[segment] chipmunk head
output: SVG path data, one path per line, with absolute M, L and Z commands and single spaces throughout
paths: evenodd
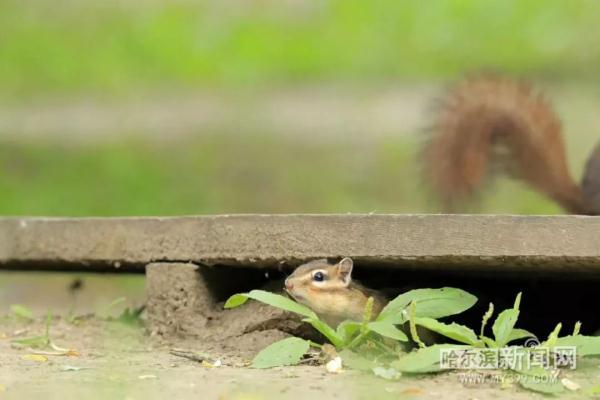
M 322 293 L 330 293 L 347 289 L 352 280 L 352 276 L 353 262 L 351 258 L 345 258 L 336 264 L 329 264 L 326 259 L 315 260 L 300 266 L 285 280 L 285 289 L 288 294 L 297 301 L 313 308 L 322 298 Z

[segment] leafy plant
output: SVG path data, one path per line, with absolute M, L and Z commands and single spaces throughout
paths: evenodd
M 349 349 L 356 349 L 368 339 L 372 339 L 373 344 L 394 357 L 394 352 L 385 344 L 385 340 L 392 340 L 400 342 L 408 342 L 409 337 L 395 325 L 405 323 L 409 319 L 405 309 L 410 304 L 414 304 L 416 315 L 423 318 L 438 318 L 459 313 L 473 306 L 477 300 L 473 295 L 459 289 L 447 288 L 439 289 L 420 289 L 411 291 L 401 295 L 389 303 L 376 318 L 372 321 L 372 298 L 366 304 L 363 322 L 349 321 L 344 321 L 335 329 L 320 320 L 314 311 L 284 296 L 260 290 L 254 290 L 248 293 L 236 294 L 230 297 L 225 304 L 225 308 L 232 308 L 242 305 L 250 298 L 275 307 L 301 315 L 304 321 L 310 324 L 333 344 L 338 350 Z M 283 359 L 297 355 L 297 342 L 286 342 L 286 344 L 275 349 L 282 354 Z M 274 348 L 270 346 L 257 355 L 257 359 L 264 356 L 263 351 L 272 352 Z M 307 342 L 306 351 L 311 343 Z
M 461 343 L 467 344 L 466 348 L 502 348 L 515 341 L 526 338 L 535 338 L 534 334 L 526 330 L 515 327 L 520 313 L 521 292 L 516 297 L 513 307 L 503 311 L 497 316 L 492 326 L 493 339 L 485 335 L 485 329 L 494 312 L 494 307 L 491 303 L 482 320 L 481 328 L 478 338 L 473 330 L 465 326 L 454 323 L 450 324 L 444 324 L 432 318 L 415 317 L 415 325 L 419 325 Z M 559 323 L 544 342 L 539 345 L 553 351 L 556 346 L 573 346 L 577 348 L 577 356 L 600 356 L 600 337 L 587 337 L 579 334 L 581 323 L 576 323 L 572 335 L 564 337 L 558 337 L 563 324 Z M 437 361 L 435 354 L 439 357 L 439 350 L 447 345 L 435 345 L 420 349 L 393 363 L 394 367 L 404 372 L 430 372 L 437 371 Z M 523 388 L 547 394 L 554 394 L 564 390 L 564 386 L 555 380 L 550 379 L 551 370 L 541 368 L 512 370 L 524 378 L 518 381 Z M 522 349 L 526 357 L 530 357 L 535 348 L 524 347 Z M 535 379 L 526 379 L 534 376 Z
M 28 308 L 22 305 L 18 304 L 14 304 L 10 306 L 10 308 L 12 314 L 19 318 L 27 321 L 31 321 L 35 319 L 33 312 Z
M 486 335 L 486 329 L 494 314 L 494 307 L 491 302 L 482 319 L 479 333 L 464 325 L 442 322 L 437 319 L 458 314 L 472 307 L 477 301 L 476 297 L 460 289 L 452 288 L 418 289 L 400 295 L 388 303 L 376 318 L 372 318 L 372 298 L 367 303 L 362 321 L 344 321 L 334 329 L 319 319 L 316 313 L 303 305 L 281 295 L 259 290 L 233 295 L 226 301 L 225 308 L 237 307 L 252 299 L 299 315 L 321 333 L 335 346 L 347 367 L 370 372 L 385 379 L 397 379 L 403 374 L 421 374 L 441 371 L 440 354 L 441 350 L 497 349 L 502 348 L 517 340 L 536 337 L 531 332 L 516 327 L 520 312 L 521 293 L 517 294 L 513 306 L 499 313 L 492 323 L 491 337 Z M 267 368 L 284 365 L 293 365 L 299 363 L 312 346 L 321 346 L 306 340 L 292 337 L 275 343 L 260 351 L 251 364 L 255 368 Z M 563 325 L 559 323 L 541 345 L 553 352 L 557 346 L 575 346 L 579 357 L 600 356 L 600 337 L 587 337 L 579 334 L 581 324 L 577 322 L 570 336 L 558 337 Z M 564 383 L 550 379 L 554 371 L 541 368 L 522 369 L 514 368 L 513 371 L 524 378 L 517 381 L 525 389 L 547 394 L 559 393 L 565 390 Z M 434 332 L 457 343 L 441 343 L 428 346 L 420 339 L 418 327 Z M 405 346 L 397 346 L 410 342 L 407 334 L 397 326 L 408 324 L 411 340 L 419 346 L 416 350 L 405 352 Z M 529 358 L 536 347 L 519 347 Z
M 109 321 L 114 321 L 123 323 L 129 325 L 139 326 L 143 325 L 142 314 L 145 309 L 145 304 L 139 307 L 133 308 L 125 307 L 118 316 L 114 317 L 111 314 L 116 307 L 121 305 L 127 301 L 127 297 L 119 297 L 109 303 L 104 309 L 101 313 L 100 317 Z
M 144 325 L 144 321 L 142 319 L 142 314 L 145 309 L 145 306 L 139 306 L 141 307 L 132 308 L 126 307 L 119 316 L 113 320 L 123 323 L 127 325 L 140 326 Z
M 477 347 L 483 347 L 498 348 L 503 347 L 509 343 L 517 340 L 529 337 L 536 337 L 533 334 L 523 329 L 514 328 L 519 315 L 519 309 L 521 298 L 521 293 L 519 293 L 515 300 L 513 308 L 505 310 L 498 315 L 492 327 L 494 338 L 485 336 L 485 327 L 493 315 L 494 308 L 493 304 L 490 304 L 488 311 L 484 314 L 480 331 L 479 336 L 470 328 L 456 323 L 446 324 L 438 321 L 431 317 L 415 317 L 415 324 L 421 326 L 455 341 Z
M 33 349 L 37 349 L 35 354 L 27 355 L 27 357 L 37 359 L 46 355 L 62 355 L 75 356 L 79 354 L 78 352 L 72 349 L 68 349 L 57 346 L 51 339 L 50 334 L 50 330 L 53 318 L 52 312 L 48 311 L 45 322 L 44 334 L 27 338 L 12 340 L 12 344 L 19 347 L 27 347 Z M 52 351 L 42 351 L 45 349 L 48 349 Z
M 13 340 L 12 342 L 18 345 L 31 347 L 32 348 L 43 348 L 47 347 L 51 345 L 50 334 L 50 328 L 52 321 L 52 315 L 50 311 L 49 311 L 46 317 L 45 327 L 45 331 L 43 335 L 26 338 Z

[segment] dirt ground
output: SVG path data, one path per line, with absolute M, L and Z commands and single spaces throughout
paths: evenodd
M 75 398 L 149 399 L 170 397 L 180 399 L 192 398 L 215 399 L 289 399 L 317 397 L 321 398 L 390 399 L 407 398 L 430 399 L 438 398 L 455 399 L 495 399 L 500 398 L 525 399 L 542 397 L 514 387 L 502 388 L 497 384 L 462 385 L 457 373 L 418 377 L 404 377 L 397 381 L 389 381 L 353 371 L 344 371 L 339 374 L 330 374 L 321 366 L 304 366 L 258 370 L 245 367 L 237 354 L 220 353 L 217 346 L 186 340 L 165 340 L 148 336 L 143 328 L 130 327 L 116 322 L 107 322 L 96 317 L 82 321 L 75 326 L 62 319 L 52 325 L 51 338 L 58 346 L 74 350 L 73 356 L 47 355 L 39 359 L 30 357 L 36 352 L 29 349 L 18 349 L 11 346 L 11 339 L 43 333 L 45 323 L 41 320 L 31 323 L 17 323 L 6 317 L 0 326 L 0 398 L 12 399 L 31 398 L 64 399 Z M 210 350 L 213 357 L 220 359 L 223 365 L 214 367 L 170 354 L 173 348 L 201 351 Z M 600 381 L 600 369 L 596 366 L 594 375 L 585 379 Z M 583 380 L 579 377 L 573 377 L 578 383 Z M 569 397 L 584 398 L 573 394 Z
M 247 364 L 257 350 L 286 334 L 266 325 L 233 336 L 224 330 L 221 340 L 218 334 L 203 339 L 166 338 L 150 334 L 144 326 L 119 322 L 93 311 L 73 320 L 72 308 L 58 309 L 50 327 L 50 338 L 55 345 L 72 351 L 67 355 L 37 354 L 33 348 L 15 346 L 14 340 L 40 335 L 45 332 L 45 317 L 38 310 L 43 307 L 42 299 L 56 299 L 72 277 L 45 277 L 46 286 L 43 296 L 31 297 L 31 307 L 37 315 L 34 321 L 26 321 L 5 310 L 6 300 L 13 302 L 21 298 L 15 282 L 35 290 L 35 281 L 18 276 L 0 275 L 0 287 L 3 315 L 0 320 L 0 399 L 35 398 L 43 396 L 48 399 L 90 398 L 139 399 L 165 398 L 242 399 L 350 398 L 478 399 L 519 399 L 542 398 L 539 394 L 527 392 L 513 385 L 505 387 L 495 383 L 462 384 L 458 372 L 416 377 L 404 376 L 395 382 L 346 369 L 338 374 L 329 374 L 322 365 L 309 365 L 261 370 L 248 368 Z M 562 375 L 581 384 L 583 389 L 560 398 L 589 398 L 583 390 L 600 383 L 600 363 L 594 362 Z M 101 277 L 86 280 L 89 300 L 99 291 L 106 296 L 120 293 L 108 293 Z M 210 363 L 202 363 L 171 354 L 175 348 L 210 355 Z M 129 284 L 121 287 L 140 302 L 143 288 Z M 250 304 L 232 312 L 254 314 L 258 311 Z M 223 320 L 240 317 L 230 313 Z M 78 303 L 78 310 L 86 309 Z M 214 333 L 220 329 L 215 324 Z

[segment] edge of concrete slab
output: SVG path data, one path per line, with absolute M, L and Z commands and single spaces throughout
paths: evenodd
M 572 216 L 452 215 L 395 215 L 367 214 L 321 215 L 286 214 L 282 215 L 230 215 L 175 217 L 114 218 L 47 218 L 29 217 L 0 219 L 0 268 L 53 268 L 114 271 L 118 269 L 143 272 L 145 265 L 154 261 L 193 262 L 212 265 L 267 267 L 291 266 L 313 258 L 352 256 L 361 263 L 404 268 L 445 268 L 487 270 L 528 270 L 543 265 L 545 270 L 564 272 L 600 272 L 600 217 Z

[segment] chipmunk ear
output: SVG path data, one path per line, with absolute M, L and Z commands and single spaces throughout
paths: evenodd
M 351 275 L 353 267 L 353 261 L 350 257 L 346 257 L 339 262 L 337 266 L 339 276 L 346 286 L 350 284 L 351 280 Z

